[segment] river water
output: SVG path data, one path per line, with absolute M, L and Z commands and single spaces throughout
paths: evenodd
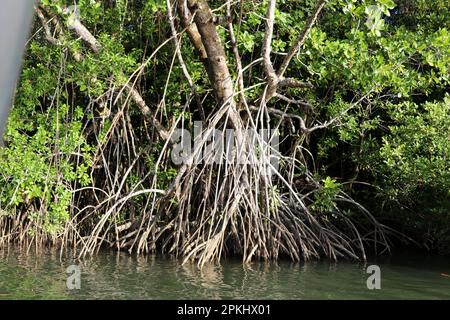
M 93 257 L 78 262 L 70 258 L 61 258 L 57 250 L 48 250 L 41 252 L 10 249 L 0 251 L 0 299 L 450 299 L 450 258 L 420 254 L 404 254 L 381 258 L 366 263 L 317 261 L 297 264 L 286 261 L 275 263 L 253 263 L 245 268 L 239 260 L 228 260 L 219 265 L 207 265 L 201 271 L 193 264 L 182 265 L 174 259 L 151 256 L 139 256 L 113 252 L 103 252 Z M 381 273 L 381 290 L 368 290 L 366 283 L 368 276 L 367 267 L 372 264 L 379 265 Z M 69 290 L 67 286 L 67 266 L 77 264 L 80 269 L 80 289 Z

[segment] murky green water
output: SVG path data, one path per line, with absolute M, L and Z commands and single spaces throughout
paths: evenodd
M 152 256 L 138 257 L 122 253 L 102 253 L 95 257 L 77 263 L 81 269 L 81 290 L 68 290 L 66 268 L 75 262 L 71 259 L 60 259 L 58 251 L 48 251 L 38 254 L 33 251 L 8 250 L 0 252 L 0 299 L 420 299 L 450 299 L 450 277 L 442 274 L 450 275 L 450 258 L 419 255 L 404 255 L 370 261 L 367 265 L 348 262 L 331 263 L 326 261 L 295 264 L 288 262 L 280 262 L 276 264 L 254 263 L 246 268 L 238 261 L 228 261 L 219 266 L 209 265 L 200 270 L 194 265 L 180 265 L 176 260 L 156 258 Z M 366 284 L 367 277 L 366 266 L 375 263 L 381 267 L 381 290 L 368 290 Z

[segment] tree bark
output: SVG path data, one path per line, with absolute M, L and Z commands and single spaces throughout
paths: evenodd
M 207 72 L 218 101 L 221 105 L 231 102 L 233 94 L 233 84 L 227 64 L 227 60 L 224 48 L 216 29 L 214 22 L 214 17 L 208 5 L 207 1 L 203 0 L 188 0 L 187 3 L 189 9 L 194 18 L 195 24 L 201 37 L 201 40 L 206 52 L 208 65 Z

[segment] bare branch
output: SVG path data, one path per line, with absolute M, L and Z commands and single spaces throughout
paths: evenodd
M 313 88 L 313 86 L 309 83 L 302 82 L 291 78 L 284 78 L 283 76 L 284 72 L 292 58 L 296 53 L 304 42 L 318 16 L 319 13 L 326 1 L 327 0 L 321 0 L 313 15 L 307 20 L 307 25 L 296 41 L 296 43 L 290 50 L 286 56 L 278 72 L 276 73 L 270 58 L 271 50 L 271 46 L 273 35 L 275 14 L 276 4 L 276 0 L 269 0 L 266 16 L 266 27 L 262 50 L 264 68 L 267 78 L 267 85 L 265 93 L 265 98 L 260 101 L 268 102 L 273 97 L 277 95 L 277 90 L 284 87 L 301 88 Z
M 136 103 L 144 117 L 152 122 L 153 126 L 155 127 L 162 139 L 167 140 L 169 139 L 170 135 L 169 133 L 155 117 L 153 113 L 149 107 L 146 104 L 144 100 L 137 90 L 129 85 L 125 85 L 125 87 L 129 94 L 132 100 Z
M 276 94 L 276 97 L 288 103 L 289 103 L 301 106 L 311 110 L 313 109 L 313 106 L 307 102 L 299 100 L 291 99 L 281 94 Z
M 168 131 L 164 127 L 155 117 L 152 111 L 146 104 L 144 100 L 137 90 L 128 84 L 127 84 L 123 86 L 128 92 L 130 97 L 136 104 L 145 118 L 150 120 L 158 132 L 161 138 L 165 140 L 169 139 L 170 135 Z M 74 19 L 70 26 L 74 29 L 77 34 L 89 44 L 91 49 L 95 52 L 99 52 L 102 48 L 101 45 L 88 29 L 77 19 Z M 45 22 L 45 18 L 40 10 L 37 7 L 36 9 L 39 19 L 44 18 L 44 20 L 40 20 Z M 76 61 L 80 61 L 80 56 L 75 56 Z M 53 44 L 60 44 L 60 43 L 49 41 Z
M 219 104 L 223 104 L 230 100 L 233 95 L 233 85 L 227 64 L 227 60 L 224 48 L 215 26 L 213 16 L 206 0 L 187 0 L 188 7 L 192 14 L 203 44 L 205 48 L 207 56 L 208 64 L 207 72 L 219 103 Z
M 274 108 L 268 107 L 266 107 L 268 112 L 271 114 L 280 118 L 283 120 L 287 120 L 294 119 L 298 120 L 300 124 L 300 130 L 303 132 L 307 133 L 310 131 L 309 130 L 306 126 L 304 119 L 300 116 L 295 114 L 288 113 Z M 254 106 L 250 106 L 250 110 L 257 111 L 261 110 L 259 108 Z
M 246 104 L 246 100 L 244 92 L 243 71 L 242 64 L 240 56 L 237 45 L 237 41 L 235 36 L 234 31 L 231 15 L 231 0 L 227 0 L 227 26 L 231 42 L 231 45 L 235 59 L 236 63 L 237 71 L 238 73 L 237 78 L 239 93 L 242 103 Z
M 299 88 L 306 88 L 310 89 L 314 88 L 312 84 L 304 82 L 291 78 L 280 78 L 278 84 L 278 85 L 281 89 L 282 87 Z
M 266 27 L 265 34 L 263 42 L 262 50 L 263 60 L 264 69 L 268 78 L 277 79 L 271 60 L 270 56 L 271 52 L 271 47 L 273 35 L 274 23 L 275 16 L 276 0 L 269 0 L 269 2 L 266 17 Z
M 274 21 L 275 17 L 276 0 L 269 0 L 268 8 L 266 15 L 266 27 L 265 34 L 263 42 L 262 50 L 264 70 L 266 74 L 267 78 L 267 85 L 265 95 L 265 99 L 262 101 L 268 102 L 276 93 L 279 78 L 276 74 L 272 64 L 270 56 L 271 52 L 271 47 L 273 35 Z
M 35 7 L 35 11 L 38 17 L 39 18 L 44 29 L 45 35 L 46 40 L 50 42 L 51 44 L 60 46 L 63 45 L 62 41 L 54 36 L 52 33 L 48 24 L 49 24 L 51 21 L 55 28 L 54 32 L 60 35 L 63 31 L 59 20 L 57 16 L 51 14 L 45 7 L 39 6 L 40 7 Z M 73 58 L 79 63 L 82 59 L 82 55 L 78 52 L 71 51 Z M 48 21 L 42 11 L 44 11 L 47 15 L 51 17 Z
M 187 6 L 187 0 L 177 0 L 177 8 L 178 14 L 180 18 L 182 27 L 185 28 L 189 38 L 191 42 L 196 49 L 199 54 L 201 59 L 203 62 L 207 60 L 207 54 L 196 25 L 192 22 L 193 18 Z
M 53 36 L 50 27 L 48 26 L 48 22 L 45 17 L 41 10 L 39 8 L 35 7 L 35 11 L 38 17 L 41 22 L 42 26 L 44 30 L 45 36 L 47 41 L 54 45 L 60 45 L 61 43 L 60 41 Z
M 98 53 L 101 49 L 101 45 L 88 29 L 83 25 L 79 19 L 75 17 L 71 17 L 69 20 L 69 24 L 68 25 L 70 29 L 74 30 L 75 33 L 88 44 L 93 52 Z
M 327 1 L 328 0 L 320 0 L 316 6 L 313 12 L 309 17 L 305 26 L 303 30 L 297 38 L 294 44 L 290 49 L 287 55 L 283 61 L 277 73 L 278 76 L 281 77 L 283 76 L 289 64 L 292 59 L 297 53 L 301 47 L 304 43 L 310 32 L 313 26 L 317 20 L 320 13 Z
M 334 118 L 321 124 L 315 125 L 311 127 L 307 127 L 305 121 L 301 116 L 294 114 L 285 112 L 274 108 L 268 107 L 267 106 L 267 111 L 271 114 L 280 118 L 283 120 L 286 120 L 295 119 L 299 121 L 299 127 L 302 132 L 306 134 L 309 134 L 317 130 L 326 128 L 334 124 L 338 119 L 339 118 Z M 250 110 L 257 111 L 259 110 L 259 108 L 254 106 L 250 106 Z
M 174 18 L 172 12 L 171 0 L 167 0 L 167 5 L 169 21 L 171 29 L 173 39 L 175 46 L 176 54 L 184 75 L 189 85 L 194 96 L 195 100 L 197 104 L 203 121 L 206 119 L 205 113 L 202 104 L 201 100 L 199 96 L 195 85 L 184 61 L 180 48 L 181 38 L 179 41 L 177 38 L 177 34 L 174 22 Z

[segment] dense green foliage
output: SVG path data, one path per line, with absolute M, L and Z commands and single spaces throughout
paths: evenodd
M 312 83 L 314 89 L 290 88 L 283 93 L 289 98 L 308 101 L 313 109 L 307 110 L 278 99 L 269 101 L 270 107 L 303 117 L 308 124 L 317 124 L 335 118 L 334 124 L 304 136 L 295 118 L 283 122 L 281 129 L 285 137 L 292 137 L 281 145 L 289 153 L 300 145 L 307 170 L 294 173 L 301 180 L 298 190 L 314 188 L 314 195 L 310 200 L 310 209 L 340 224 L 333 211 L 340 210 L 357 219 L 359 212 L 338 201 L 343 192 L 349 194 L 385 224 L 401 231 L 428 246 L 449 253 L 450 246 L 450 2 L 446 0 L 329 0 L 317 24 L 287 70 L 287 75 Z M 0 214 L 10 218 L 16 216 L 32 223 L 27 232 L 59 237 L 83 208 L 100 204 L 101 192 L 91 194 L 75 191 L 88 187 L 98 188 L 111 197 L 122 190 L 167 189 L 177 174 L 178 167 L 166 162 L 160 167 L 164 141 L 155 139 L 156 132 L 151 123 L 144 118 L 135 102 L 120 94 L 122 86 L 130 81 L 135 83 L 149 107 L 158 111 L 156 118 L 169 130 L 181 114 L 189 122 L 200 119 L 201 114 L 174 53 L 165 0 L 109 1 L 79 0 L 80 19 L 102 45 L 102 51 L 95 53 L 65 25 L 71 18 L 63 9 L 74 1 L 41 0 L 41 4 L 50 20 L 53 14 L 60 19 L 59 45 L 49 44 L 40 21 L 36 19 L 13 109 L 4 139 L 8 147 L 0 151 Z M 253 63 L 260 56 L 264 37 L 267 0 L 240 1 L 233 8 L 232 16 L 243 66 L 253 65 L 244 72 L 245 96 L 250 101 L 257 99 L 263 90 L 264 73 L 261 64 Z M 301 32 L 316 1 L 310 0 L 295 1 L 279 0 L 275 14 L 275 32 L 272 44 L 274 66 L 279 65 L 297 36 Z M 216 109 L 207 75 L 203 65 L 187 36 L 182 36 L 181 52 L 207 115 Z M 149 204 L 147 197 L 135 196 L 110 222 L 121 223 L 145 214 Z M 228 65 L 236 66 L 226 27 L 217 25 L 228 55 Z M 208 1 L 217 16 L 227 15 L 222 1 Z M 321 183 L 311 188 L 304 180 L 307 171 Z M 172 199 L 165 207 L 168 212 L 177 208 L 177 199 Z M 238 76 L 237 68 L 230 67 L 233 78 Z M 302 141 L 294 147 L 293 140 Z M 80 233 L 91 231 L 86 227 Z

